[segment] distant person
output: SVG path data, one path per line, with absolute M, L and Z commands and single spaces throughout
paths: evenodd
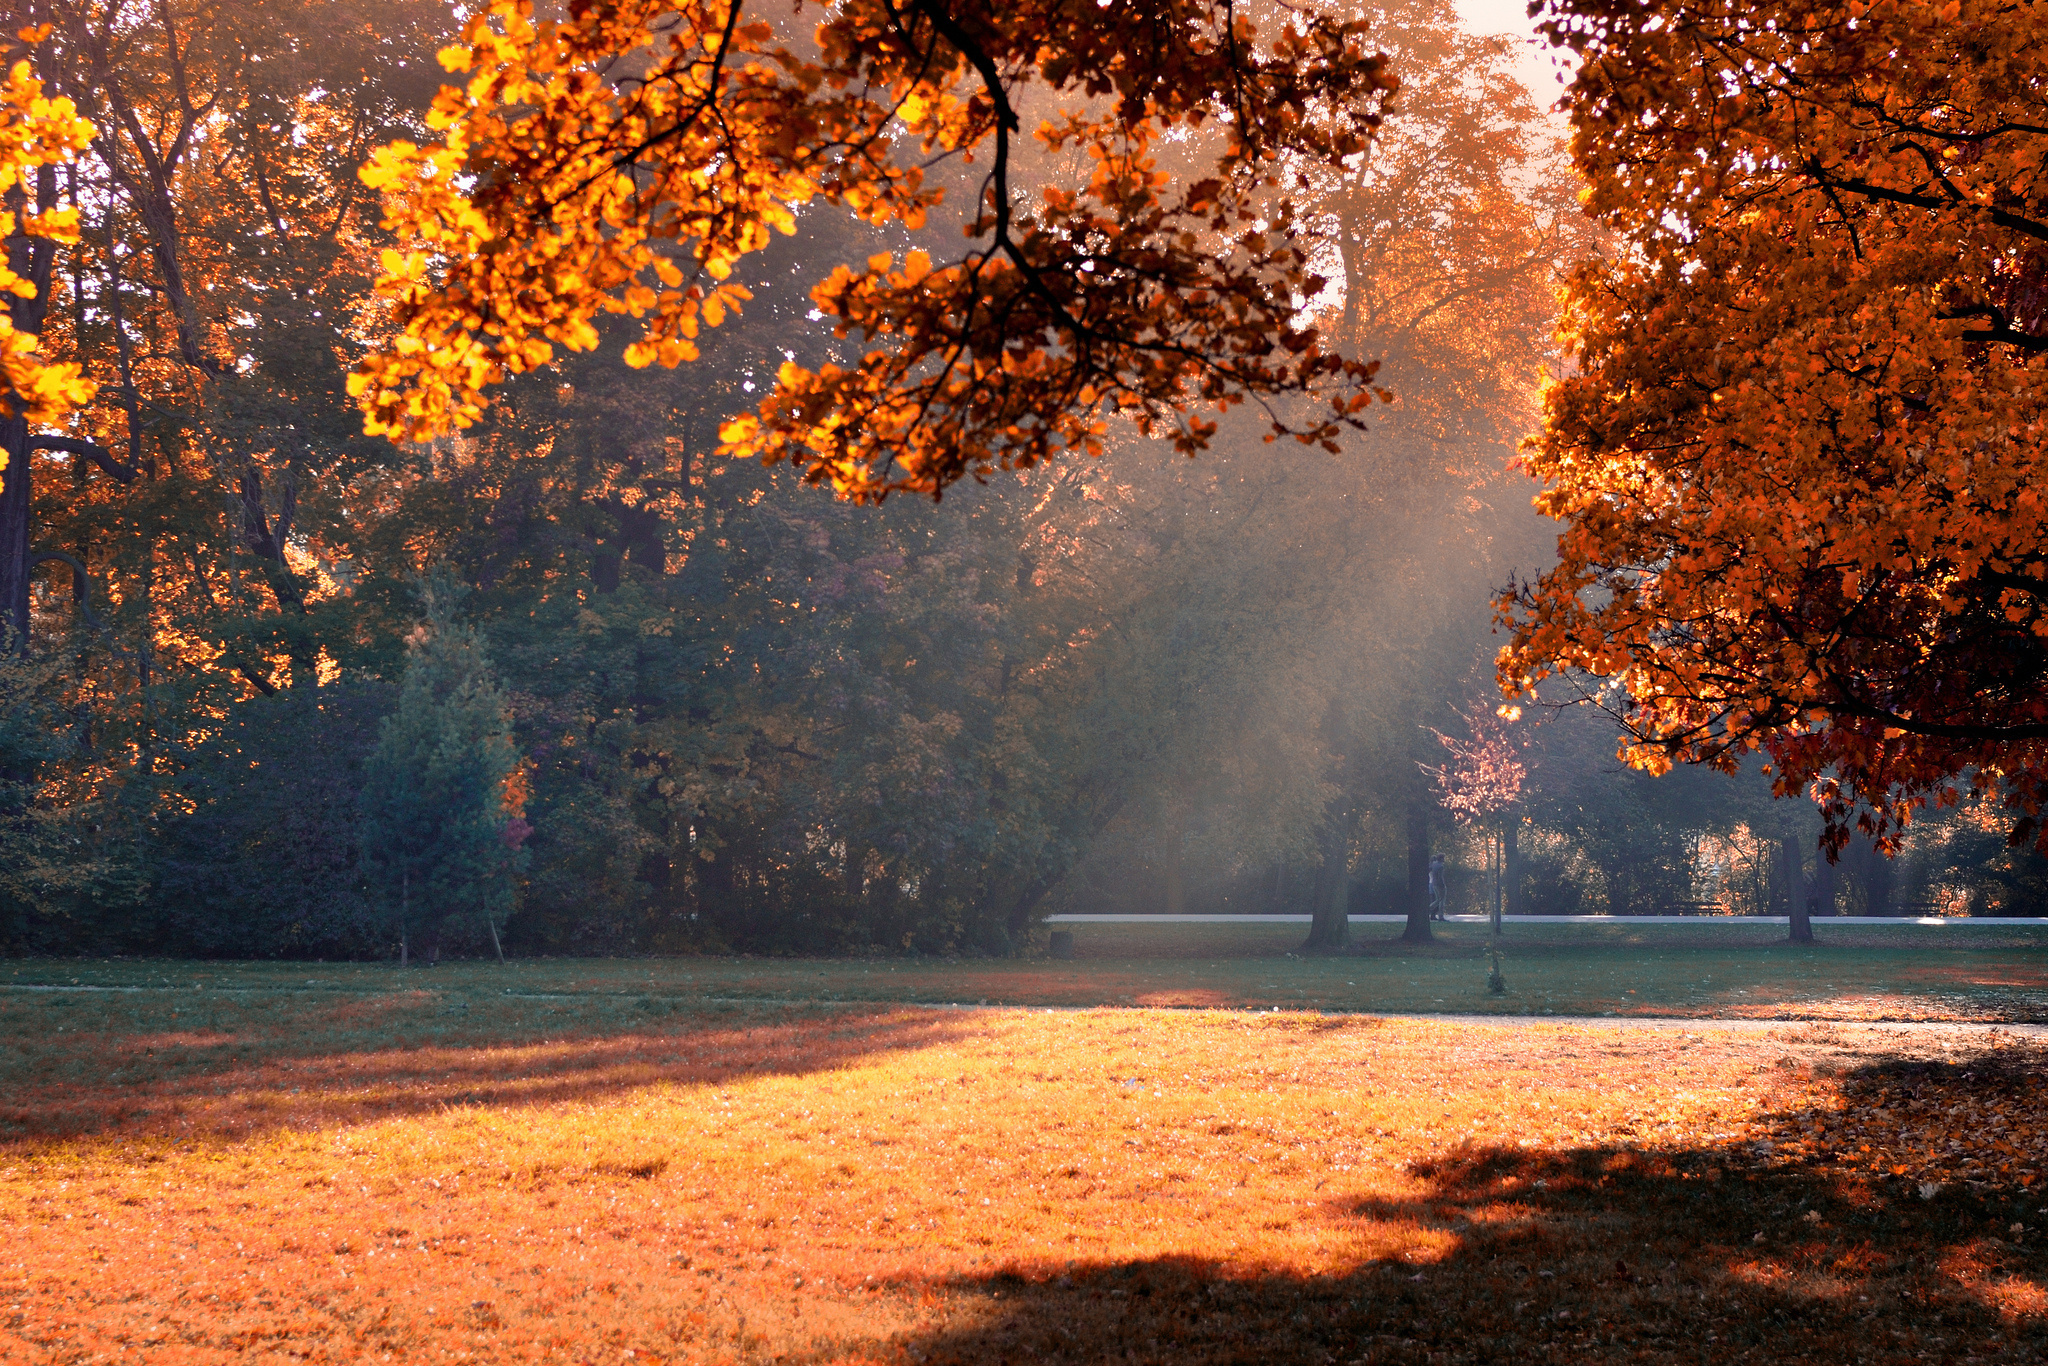
M 1429 906 L 1429 918 L 1433 920 L 1446 920 L 1445 909 L 1445 899 L 1444 856 L 1432 855 L 1429 861 L 1427 886 Z

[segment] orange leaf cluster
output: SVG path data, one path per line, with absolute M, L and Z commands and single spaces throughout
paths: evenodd
M 841 337 L 863 337 L 871 348 L 853 365 L 785 366 L 758 410 L 723 427 L 727 453 L 792 460 L 854 499 L 905 489 L 936 495 L 957 478 L 1101 446 L 1105 415 L 1118 413 L 1195 451 L 1216 431 L 1189 404 L 1267 403 L 1275 433 L 1329 445 L 1371 399 L 1372 366 L 1340 357 L 1301 316 L 1326 283 L 1309 269 L 1315 231 L 1285 194 L 1305 166 L 1345 167 L 1363 154 L 1393 81 L 1358 23 L 1298 12 L 1264 36 L 1237 10 L 1205 0 L 1041 0 L 989 9 L 928 0 L 865 0 L 825 7 L 811 43 L 782 43 L 769 23 L 745 21 L 740 0 L 586 0 L 560 19 L 535 20 L 530 0 L 493 0 L 441 59 L 469 81 L 442 90 L 432 117 L 441 146 L 386 145 L 363 171 L 405 244 L 386 253 L 379 288 L 398 330 L 351 378 L 372 432 L 418 440 L 476 420 L 489 384 L 598 342 L 592 319 L 607 311 L 646 320 L 627 360 L 672 366 L 696 356 L 695 338 L 750 297 L 729 277 L 739 258 L 796 229 L 795 208 L 816 199 L 916 231 L 939 198 L 919 162 L 941 154 L 988 155 L 992 168 L 960 261 L 882 254 L 831 273 L 812 296 Z M 1102 103 L 1105 114 L 1063 113 L 1034 130 L 1047 152 L 1082 151 L 1094 169 L 1082 187 L 1048 186 L 1034 207 L 1009 182 L 1027 88 Z M 1175 185 L 1152 156 L 1159 139 L 1196 133 L 1222 142 L 1213 177 Z M 1305 394 L 1328 399 L 1320 412 L 1272 401 Z
M 23 197 L 37 170 L 67 164 L 94 136 L 93 124 L 79 116 L 70 97 L 47 97 L 25 58 L 12 62 L 0 87 L 0 200 L 11 205 Z M 38 335 L 15 328 L 12 309 L 0 309 L 0 416 L 21 415 L 33 422 L 51 423 L 90 400 L 97 386 L 83 378 L 78 363 L 52 363 L 37 357 Z M 35 239 L 54 244 L 75 244 L 79 234 L 76 208 L 20 214 L 10 207 L 0 209 L 0 240 Z M 29 301 L 38 298 L 38 282 L 15 271 L 21 255 L 11 250 L 0 261 L 0 296 Z M 45 38 L 47 29 L 26 29 L 14 36 L 20 44 L 33 44 Z M 31 268 L 31 276 L 42 274 L 46 290 L 48 271 Z M 0 468 L 7 462 L 7 453 L 0 449 Z
M 1547 27 L 1584 60 L 1572 97 L 1586 207 L 1622 236 L 1619 251 L 1580 270 L 1569 291 L 1567 324 L 1580 364 L 1548 392 L 1546 427 L 1525 458 L 1546 487 L 1538 506 L 1564 523 L 1558 567 L 1502 600 L 1515 637 L 1499 661 L 1502 685 L 1517 692 L 1560 670 L 1617 681 L 1633 739 L 1625 757 L 1653 770 L 1681 760 L 1731 768 L 1761 746 L 1785 795 L 1814 786 L 1840 845 L 1851 814 L 1889 849 L 1916 805 L 1955 800 L 1959 784 L 2003 789 L 2030 827 L 2048 789 L 2048 508 L 2041 495 L 2048 392 L 2048 217 L 2039 174 L 2048 150 L 2048 9 L 1998 0 L 1777 0 L 1762 7 L 1719 0 L 1568 0 Z
M 1753 1130 L 1756 1137 L 1772 1144 L 1779 1159 L 1819 1162 L 1876 1175 L 1905 1178 L 1934 1187 L 1953 1182 L 2033 1190 L 2048 1182 L 2048 1093 L 2044 1093 L 2033 1050 L 1994 1030 L 1989 1035 L 1993 1046 L 1964 1065 L 1952 1063 L 1891 1068 L 1813 1096 L 1804 1105 L 1779 1111 Z

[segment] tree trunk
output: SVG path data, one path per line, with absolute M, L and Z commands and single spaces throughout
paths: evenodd
M 402 873 L 401 915 L 400 919 L 401 941 L 401 967 L 409 966 L 409 870 Z
M 1800 843 L 1797 834 L 1787 831 L 1781 838 L 1782 861 L 1789 917 L 1789 940 L 1798 943 L 1813 943 L 1810 915 L 1809 893 L 1803 873 Z
M 1526 899 L 1522 884 L 1522 870 L 1518 844 L 1520 816 L 1510 813 L 1504 820 L 1502 840 L 1505 884 L 1505 914 L 1512 917 L 1525 914 Z
M 19 412 L 0 422 L 0 445 L 4 445 L 8 461 L 0 473 L 0 637 L 6 638 L 4 647 L 25 652 L 28 640 L 32 478 L 29 423 Z M 18 333 L 43 333 L 54 263 L 55 242 L 20 232 L 6 242 L 7 264 L 34 292 L 28 297 L 0 295 L 0 305 Z M 57 167 L 48 164 L 35 170 L 36 212 L 48 212 L 58 206 Z M 27 187 L 19 183 L 6 195 L 5 206 L 18 218 L 29 209 Z
M 1023 945 L 1033 912 L 1059 880 L 1056 876 L 1041 874 L 1032 878 L 1014 900 L 1006 916 L 1005 925 L 1012 944 L 1018 946 Z
M 489 927 L 497 959 L 502 965 L 506 961 L 498 931 L 494 917 L 487 916 L 487 923 Z
M 22 652 L 27 649 L 29 618 L 29 549 L 31 488 L 28 422 L 19 413 L 0 422 L 0 445 L 4 445 L 7 459 L 4 468 L 0 468 L 0 647 Z
M 1833 916 L 1836 912 L 1836 904 L 1839 885 L 1839 866 L 1827 856 L 1826 850 L 1816 854 L 1815 873 L 1810 890 L 1810 899 L 1812 903 L 1812 915 L 1820 917 Z
M 1490 909 L 1491 934 L 1498 936 L 1502 929 L 1503 904 L 1506 893 L 1506 858 L 1507 818 L 1503 817 L 1501 821 L 1498 846 L 1495 852 L 1496 862 Z
M 1348 924 L 1349 874 L 1348 811 L 1328 818 L 1322 836 L 1321 862 L 1314 883 L 1314 897 L 1311 905 L 1312 921 L 1304 949 L 1325 952 L 1340 951 L 1349 941 Z
M 1418 801 L 1410 808 L 1408 836 L 1408 895 L 1407 922 L 1401 937 L 1404 942 L 1417 943 L 1432 941 L 1428 879 L 1430 854 L 1429 839 L 1429 818 L 1427 809 Z
M 1875 917 L 1893 915 L 1894 909 L 1895 865 L 1876 845 L 1875 841 L 1866 841 L 1862 872 L 1865 897 L 1864 914 Z
M 695 862 L 699 912 L 715 922 L 730 914 L 735 890 L 732 861 L 732 852 L 729 847 L 715 851 L 714 856 L 709 858 L 699 857 Z

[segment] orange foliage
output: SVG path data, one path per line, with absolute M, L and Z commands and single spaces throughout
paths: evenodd
M 74 362 L 52 363 L 37 356 L 39 321 L 47 308 L 51 246 L 76 244 L 79 219 L 76 208 L 46 208 L 45 212 L 16 211 L 31 200 L 40 172 L 69 163 L 95 136 L 94 125 L 79 116 L 71 98 L 47 96 L 19 51 L 47 38 L 47 27 L 0 36 L 0 66 L 6 69 L 0 84 L 0 194 L 7 206 L 0 209 L 0 238 L 9 244 L 7 256 L 0 263 L 0 367 L 0 417 L 19 415 L 33 422 L 54 423 L 91 399 L 95 388 Z M 36 321 L 24 329 L 15 325 L 23 313 Z M 4 469 L 9 454 L 0 450 L 0 469 Z
M 934 159 L 984 157 L 990 172 L 968 227 L 971 249 L 950 263 L 919 249 L 837 268 L 812 293 L 840 337 L 857 336 L 868 349 L 851 365 L 786 363 L 760 409 L 723 427 L 727 451 L 795 461 L 854 498 L 907 488 L 935 495 L 956 480 L 1078 449 L 1100 454 L 1106 414 L 1121 414 L 1193 452 L 1217 430 L 1187 404 L 1261 402 L 1276 432 L 1330 446 L 1371 398 L 1372 366 L 1336 355 L 1302 314 L 1327 283 L 1309 268 L 1316 226 L 1288 197 L 1308 167 L 1342 170 L 1363 154 L 1393 80 L 1359 22 L 1285 9 L 1264 33 L 1239 9 L 1202 0 L 1041 0 L 990 7 L 921 0 L 901 6 L 865 0 L 817 7 L 815 36 L 789 40 L 734 0 L 609 0 L 536 21 L 531 0 L 480 5 L 442 63 L 468 80 L 442 89 L 431 116 L 443 145 L 388 144 L 364 170 L 405 246 L 386 252 L 378 293 L 392 304 L 399 331 L 351 377 L 371 432 L 417 441 L 475 421 L 488 385 L 599 341 L 591 320 L 607 311 L 647 320 L 628 363 L 674 365 L 697 358 L 697 337 L 751 297 L 730 272 L 815 198 L 917 232 L 940 197 L 923 172 Z M 1023 100 L 1041 93 L 1073 105 L 1029 131 L 1045 153 L 1086 157 L 1087 180 L 1029 196 L 1012 184 Z M 1207 173 L 1180 184 L 1157 161 L 1165 139 L 1214 139 Z M 1324 397 L 1320 411 L 1283 417 L 1274 398 Z
M 1565 0 L 1546 27 L 1583 60 L 1571 97 L 1586 207 L 1626 239 L 1623 249 L 1580 270 L 1569 291 L 1567 325 L 1579 365 L 1548 392 L 1546 426 L 1526 458 L 1546 487 L 1538 505 L 1563 522 L 1559 565 L 1503 602 L 1516 632 L 1499 668 L 1511 692 L 1560 670 L 1614 680 L 1635 739 L 1627 757 L 1653 770 L 1681 760 L 1732 768 L 1760 745 L 1774 763 L 1781 796 L 1815 786 L 1839 848 L 1851 814 L 1889 850 L 1917 804 L 1954 801 L 1959 785 L 2004 790 L 2029 833 L 2048 792 L 2048 528 L 2041 435 L 2048 412 L 2047 222 L 2038 171 L 2048 150 L 2043 6 L 1994 0 L 1777 0 L 1762 6 L 1718 0 Z
M 1418 1359 L 1423 1339 L 1460 1332 L 1583 1360 L 1629 1356 L 1627 1333 L 1713 1339 L 1793 1296 L 1812 1308 L 1776 1342 L 1776 1359 L 1826 1359 L 1827 1336 L 1858 1320 L 1903 1360 L 1944 1340 L 1893 1313 L 1909 1294 L 1964 1323 L 1983 1356 L 2039 1318 L 2038 1288 L 1993 1276 L 2019 1234 L 1928 1243 L 1940 1266 L 1841 1232 L 1875 1197 L 1812 1164 L 1839 1151 L 1838 1082 L 1762 1063 L 1823 1054 L 1827 1039 L 1135 1011 L 946 1013 L 900 1009 L 720 1022 L 498 1047 L 400 1049 L 225 1065 L 122 1097 L 106 1086 L 48 1087 L 18 1098 L 12 1118 L 43 1129 L 0 1153 L 0 1357 L 80 1359 L 139 1352 L 150 1362 L 397 1359 L 728 1361 L 752 1356 L 850 1362 L 1124 1357 L 1155 1361 Z M 2039 1086 L 1999 1092 L 2009 1123 L 2041 1131 Z M 1882 1281 L 1894 1292 L 1878 1329 L 1842 1287 Z M 1787 1140 L 1758 1158 L 1750 1139 L 1820 1126 L 1809 1162 Z M 1826 1214 L 1753 1225 L 1758 1210 L 1795 1196 Z M 1957 1084 L 1953 1069 L 1914 1082 L 1932 1101 Z M 116 1046 L 166 1048 L 163 1033 Z

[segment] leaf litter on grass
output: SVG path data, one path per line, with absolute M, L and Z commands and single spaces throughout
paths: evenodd
M 1087 1361 L 1764 1360 L 1871 1361 L 2038 1359 L 2044 1313 L 2031 1184 L 2006 1147 L 2031 1155 L 2042 1132 L 2038 1045 L 2006 1035 L 1929 1045 L 1831 1025 L 1746 1034 L 1360 1020 L 1290 1013 L 869 1011 L 675 1019 L 519 1042 L 424 1045 L 226 1062 L 137 1117 L 84 1078 L 37 1096 L 62 1122 L 18 1134 L 0 1153 L 0 1359 L 196 1361 L 517 1360 Z M 1934 1144 L 1944 1155 L 1902 1173 L 1869 1159 L 1885 1142 Z

